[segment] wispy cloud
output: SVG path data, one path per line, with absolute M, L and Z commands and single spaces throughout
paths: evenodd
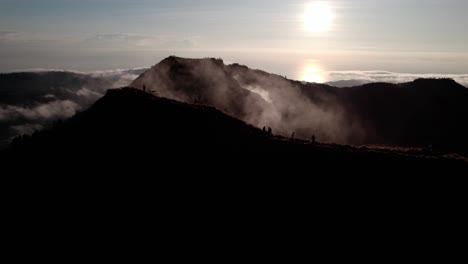
M 29 108 L 9 105 L 0 105 L 0 121 L 8 121 L 20 119 L 31 121 L 51 120 L 63 118 L 68 118 L 72 116 L 82 108 L 76 103 L 72 101 L 68 100 L 58 100 L 45 104 L 44 104 Z
M 37 45 L 44 43 L 54 46 L 66 44 L 66 47 L 89 49 L 97 48 L 118 49 L 126 50 L 131 49 L 143 49 L 180 50 L 196 48 L 198 44 L 199 37 L 195 36 L 182 37 L 178 36 L 162 35 L 140 35 L 120 33 L 110 33 L 96 34 L 91 36 L 65 35 L 56 35 L 46 34 L 39 32 L 23 32 L 11 30 L 0 30 L 0 44 Z
M 23 135 L 30 135 L 34 133 L 34 132 L 43 128 L 43 126 L 39 124 L 26 124 L 22 125 L 18 125 L 10 127 L 10 128 L 14 134 Z
M 111 48 L 120 47 L 124 48 L 135 47 L 145 48 L 164 49 L 189 49 L 193 48 L 197 46 L 196 37 L 181 38 L 174 36 L 147 36 L 141 35 L 123 34 L 117 33 L 119 34 L 99 34 L 89 37 L 84 40 L 84 43 L 91 46 L 102 47 L 113 47 Z
M 0 30 L 0 39 L 1 39 L 5 38 L 10 37 L 17 34 L 19 32 L 15 31 L 5 30 Z
M 0 30 L 0 44 L 15 44 L 19 48 L 23 46 L 37 45 L 39 47 L 44 46 L 40 44 L 47 44 L 46 48 L 47 47 L 57 47 L 57 45 L 68 44 L 68 45 L 73 44 L 79 41 L 80 37 L 78 36 L 67 35 L 53 34 L 48 34 L 40 32 L 25 32 L 10 30 Z
M 98 34 L 88 38 L 83 41 L 87 44 L 100 46 L 98 45 L 106 45 L 119 46 L 117 45 L 126 46 L 148 46 L 152 45 L 155 41 L 155 39 L 151 37 L 147 36 L 131 35 L 127 34 Z

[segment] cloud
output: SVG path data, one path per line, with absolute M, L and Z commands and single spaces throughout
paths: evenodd
M 139 40 L 148 38 L 149 37 L 132 35 L 120 34 L 99 34 L 90 38 L 90 39 L 101 40 L 107 40 L 116 41 L 114 40 L 121 41 L 128 41 Z
M 87 72 L 72 70 L 61 69 L 41 68 L 36 68 L 16 70 L 12 70 L 7 72 L 3 72 L 3 74 L 18 73 L 32 73 L 45 74 L 53 72 L 60 73 L 70 73 L 84 75 L 91 78 L 98 78 L 106 80 L 108 84 L 104 86 L 91 85 L 91 87 L 82 87 L 88 89 L 93 92 L 98 91 L 102 92 L 110 88 L 118 88 L 127 86 L 141 74 L 149 68 L 143 67 L 139 68 L 125 69 L 120 69 L 106 70 Z M 52 94 L 47 94 L 42 97 L 49 99 L 53 98 L 56 95 Z M 77 94 L 80 96 L 84 96 L 85 91 L 81 91 L 81 94 Z M 103 93 L 98 93 L 101 95 Z M 0 101 L 1 104 L 1 98 Z
M 38 32 L 23 32 L 11 30 L 0 30 L 0 45 L 19 48 L 17 45 L 30 48 L 43 49 L 51 49 L 67 47 L 75 49 L 88 49 L 90 50 L 104 48 L 108 50 L 133 50 L 143 49 L 176 50 L 187 50 L 197 47 L 197 41 L 200 37 L 194 36 L 183 37 L 172 35 L 140 35 L 120 33 L 111 33 L 97 34 L 89 36 L 54 34 L 49 34 Z
M 138 67 L 140 68 L 122 69 L 101 70 L 93 71 L 80 71 L 67 69 L 45 68 L 35 68 L 17 69 L 4 72 L 3 73 L 39 73 L 60 72 L 64 72 L 82 74 L 94 76 L 106 76 L 117 75 L 129 72 L 140 72 L 146 70 L 150 68 L 144 67 Z
M 123 48 L 133 47 L 161 49 L 190 49 L 196 47 L 196 37 L 185 38 L 181 38 L 173 36 L 146 36 L 142 35 L 122 34 L 98 34 L 85 39 L 85 43 L 90 46 L 102 47 Z
M 94 91 L 85 87 L 82 88 L 76 92 L 76 95 L 82 97 L 90 98 L 91 97 L 101 97 L 103 94 Z
M 102 46 L 102 45 L 121 46 L 151 46 L 154 42 L 154 38 L 148 36 L 144 36 L 124 34 L 100 34 L 87 38 L 84 42 L 88 44 Z
M 56 96 L 52 94 L 48 94 L 43 96 L 45 97 L 43 98 L 50 99 L 56 99 Z
M 19 33 L 16 31 L 0 30 L 0 40 L 8 40 L 13 38 Z
M 8 30 L 2 30 L 0 33 L 0 42 L 6 43 L 25 44 L 43 44 L 45 43 L 49 45 L 58 44 L 65 42 L 72 42 L 78 38 L 66 35 L 58 35 L 46 34 L 38 32 L 24 32 Z
M 182 40 L 170 40 L 163 42 L 159 45 L 160 48 L 173 49 L 190 49 L 196 47 L 196 43 L 192 40 L 186 39 Z
M 43 126 L 39 124 L 27 124 L 23 125 L 18 125 L 10 127 L 10 128 L 14 134 L 23 135 L 30 135 L 34 133 L 35 131 L 43 129 Z
M 359 81 L 363 83 L 380 82 L 399 83 L 410 82 L 416 79 L 421 78 L 449 78 L 453 79 L 468 88 L 468 74 L 433 74 L 429 73 L 425 74 L 401 73 L 392 72 L 386 71 L 331 71 L 327 73 L 331 82 L 346 81 Z
M 361 131 L 358 123 L 350 124 L 340 106 L 336 104 L 333 97 L 324 96 L 320 98 L 320 106 L 304 94 L 305 90 L 295 83 L 280 76 L 265 74 L 261 71 L 248 70 L 241 66 L 224 66 L 222 60 L 208 59 L 195 61 L 174 57 L 170 57 L 153 68 L 143 76 L 135 81 L 132 85 L 141 88 L 144 84 L 148 90 L 157 91 L 158 95 L 185 102 L 198 102 L 215 106 L 219 109 L 256 127 L 270 126 L 275 134 L 289 136 L 293 131 L 298 138 L 309 138 L 314 134 L 322 140 L 326 139 L 335 142 L 346 142 L 348 138 L 352 136 L 349 130 L 357 133 Z M 184 64 L 183 74 L 178 75 L 171 72 L 172 66 L 177 67 Z M 197 84 L 192 84 L 195 79 Z
M 119 69 L 103 71 L 95 71 L 87 74 L 91 77 L 105 79 L 111 82 L 109 87 L 105 87 L 105 91 L 109 88 L 119 88 L 127 86 L 133 82 L 136 78 L 149 68 L 141 67 L 143 68 L 125 69 Z
M 58 69 L 48 68 L 28 68 L 26 69 L 19 69 L 11 70 L 3 72 L 1 72 L 5 74 L 14 73 L 37 73 L 56 72 L 63 72 L 80 73 L 84 73 L 82 72 L 71 70 Z
M 244 85 L 243 88 L 259 95 L 266 101 L 269 103 L 272 103 L 272 101 L 271 99 L 268 91 L 264 89 L 260 86 L 256 85 Z M 234 79 L 238 80 L 235 76 Z
M 48 103 L 39 105 L 33 107 L 23 107 L 8 105 L 0 105 L 0 121 L 7 122 L 16 120 L 35 121 L 41 121 L 48 120 L 46 121 L 69 118 L 74 115 L 77 111 L 81 110 L 81 106 L 74 102 L 69 100 L 59 100 Z

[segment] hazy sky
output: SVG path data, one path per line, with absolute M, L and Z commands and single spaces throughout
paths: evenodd
M 0 0 L 0 71 L 6 71 L 30 68 L 55 68 L 87 71 L 120 68 L 149 66 L 170 55 L 197 57 L 221 57 L 230 62 L 238 62 L 293 77 L 320 81 L 322 79 L 317 72 L 355 70 L 382 70 L 413 73 L 468 73 L 468 0 L 332 0 L 328 1 L 300 0 L 170 0 Z

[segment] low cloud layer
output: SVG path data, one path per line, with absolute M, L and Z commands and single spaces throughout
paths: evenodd
M 331 84 L 338 84 L 337 86 L 343 87 L 375 82 L 401 83 L 410 82 L 416 79 L 421 78 L 449 78 L 453 79 L 468 88 L 468 74 L 421 74 L 403 73 L 399 73 L 384 71 L 331 71 L 327 73 Z
M 22 107 L 7 105 L 0 105 L 0 121 L 6 122 L 20 120 L 24 120 L 28 122 L 36 122 L 68 118 L 74 115 L 77 111 L 81 110 L 81 106 L 74 102 L 69 100 L 58 100 L 45 104 L 41 104 L 34 107 Z

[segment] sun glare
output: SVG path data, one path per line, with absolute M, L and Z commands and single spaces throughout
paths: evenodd
M 301 81 L 302 80 L 306 82 L 320 83 L 324 83 L 326 81 L 325 78 L 325 72 L 320 66 L 315 63 L 309 63 L 304 66 L 301 77 Z
M 333 18 L 332 8 L 328 2 L 324 1 L 315 1 L 308 4 L 303 15 L 303 21 L 305 29 L 309 31 L 316 32 L 325 32 L 330 30 Z

